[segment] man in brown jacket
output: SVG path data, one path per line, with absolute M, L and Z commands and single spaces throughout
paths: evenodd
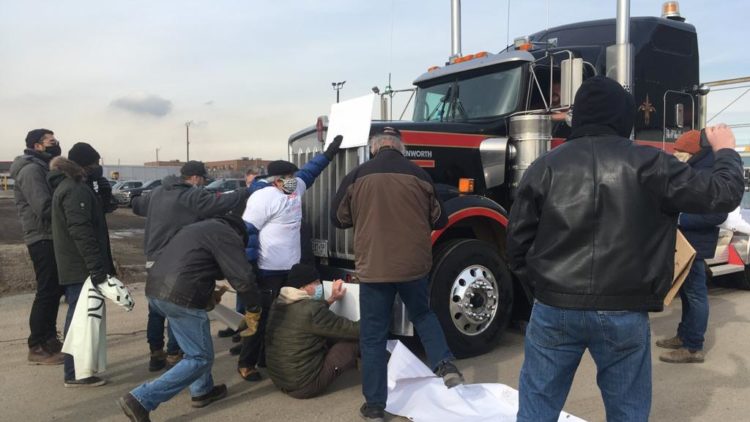
M 334 281 L 331 295 L 326 302 L 323 298 L 323 287 L 318 273 L 314 267 L 303 264 L 295 264 L 291 269 L 284 286 L 280 289 L 280 294 L 271 307 L 265 340 L 267 369 L 270 377 L 276 386 L 294 398 L 303 399 L 315 397 L 321 393 L 344 371 L 354 368 L 356 359 L 359 355 L 359 346 L 356 340 L 359 335 L 359 323 L 337 315 L 327 307 L 345 295 L 342 280 Z
M 374 421 L 383 420 L 387 397 L 387 366 L 386 345 L 395 294 L 399 294 L 420 337 L 432 369 L 450 387 L 463 383 L 463 376 L 452 363 L 454 359 L 438 321 L 428 304 L 428 278 L 432 264 L 430 232 L 446 225 L 448 219 L 431 179 L 426 172 L 404 157 L 405 149 L 397 129 L 386 127 L 371 136 L 369 144 L 372 159 L 356 168 L 345 177 L 335 196 L 331 210 L 333 223 L 340 228 L 354 227 L 354 247 L 357 275 L 360 282 L 361 347 L 362 361 L 363 393 L 367 402 L 360 409 L 361 416 L 366 420 Z

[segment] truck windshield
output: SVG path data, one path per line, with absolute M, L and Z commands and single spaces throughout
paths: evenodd
M 456 79 L 439 84 L 419 89 L 416 97 L 414 117 L 414 121 L 461 121 L 505 115 L 514 111 L 518 103 L 521 82 L 522 68 L 518 66 L 510 69 L 505 69 L 468 78 L 461 79 L 461 75 L 456 75 Z

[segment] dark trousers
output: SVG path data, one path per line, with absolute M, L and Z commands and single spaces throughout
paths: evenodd
M 289 396 L 299 399 L 306 399 L 315 397 L 322 393 L 335 379 L 344 372 L 356 366 L 356 359 L 359 355 L 359 345 L 357 341 L 339 341 L 330 348 L 327 353 L 318 376 L 305 386 L 297 390 L 288 392 Z
M 278 295 L 281 287 L 286 279 L 287 272 L 286 273 L 263 276 L 262 274 L 258 279 L 258 286 L 260 291 L 262 312 L 256 333 L 253 335 L 242 339 L 242 345 L 237 367 L 244 368 L 254 368 L 260 361 L 264 362 L 264 340 L 268 316 L 272 302 Z
M 164 349 L 164 331 L 166 320 L 165 316 L 155 309 L 149 304 L 149 310 L 147 322 L 147 343 L 148 341 L 151 352 Z M 180 352 L 180 348 L 170 326 L 167 326 L 167 337 L 168 335 L 167 350 L 167 354 L 176 354 Z
M 42 240 L 27 246 L 33 265 L 36 276 L 37 285 L 36 292 L 29 318 L 30 334 L 27 345 L 31 348 L 44 343 L 48 339 L 57 335 L 56 323 L 60 300 L 65 290 L 59 284 L 52 240 Z
M 68 305 L 64 328 L 64 335 L 67 335 L 81 291 L 82 291 L 83 283 L 78 284 L 66 285 L 65 284 L 64 289 Z M 74 360 L 73 355 L 65 354 L 64 365 L 64 381 L 76 380 L 75 373 Z

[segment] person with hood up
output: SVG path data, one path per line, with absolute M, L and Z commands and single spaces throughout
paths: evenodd
M 214 297 L 216 280 L 227 279 L 246 305 L 245 321 L 249 335 L 257 329 L 261 311 L 258 289 L 251 265 L 247 262 L 243 250 L 247 240 L 246 228 L 240 217 L 242 208 L 224 216 L 203 220 L 183 227 L 164 248 L 148 274 L 145 293 L 150 306 L 157 312 L 168 319 L 174 334 L 184 353 L 184 358 L 157 379 L 142 384 L 118 400 L 120 407 L 133 422 L 149 422 L 149 413 L 189 386 L 192 407 L 201 408 L 228 395 L 225 384 L 215 385 L 211 374 L 214 357 L 209 318 L 206 310 Z
M 90 144 L 78 142 L 68 152 L 68 158 L 58 157 L 51 161 L 48 180 L 53 190 L 52 205 L 52 231 L 56 261 L 60 285 L 64 287 L 68 305 L 63 333 L 67 334 L 84 283 L 89 276 L 95 286 L 107 280 L 108 275 L 114 274 L 114 268 L 111 257 L 109 238 L 104 209 L 100 198 L 90 185 L 90 181 L 102 178 L 102 168 L 99 164 L 100 155 Z M 71 355 L 65 355 L 64 366 L 64 387 L 93 387 L 105 384 L 105 380 L 96 376 L 76 379 L 74 360 Z
M 249 240 L 246 250 L 247 259 L 257 265 L 258 282 L 262 297 L 263 315 L 256 335 L 242 339 L 238 367 L 239 375 L 247 381 L 259 381 L 262 377 L 255 365 L 263 366 L 265 362 L 263 344 L 268 311 L 293 265 L 300 262 L 301 252 L 302 197 L 339 151 L 343 138 L 338 134 L 324 152 L 316 155 L 300 169 L 291 162 L 280 160 L 269 163 L 266 175 L 255 177 L 249 189 L 252 193 L 247 203 L 243 218 L 248 228 Z
M 52 190 L 47 181 L 50 161 L 61 154 L 60 146 L 52 131 L 47 129 L 36 129 L 29 132 L 26 137 L 24 154 L 15 158 L 10 169 L 11 176 L 14 180 L 14 198 L 29 254 L 32 261 L 36 277 L 36 292 L 29 316 L 30 334 L 27 341 L 28 347 L 28 361 L 35 364 L 62 364 L 64 356 L 60 352 L 62 344 L 57 336 L 57 321 L 60 299 L 64 291 L 59 284 L 51 228 L 51 212 Z
M 695 259 L 684 282 L 679 291 L 682 304 L 682 312 L 676 335 L 670 338 L 658 340 L 656 346 L 672 350 L 659 356 L 660 361 L 672 363 L 702 363 L 706 357 L 703 350 L 704 336 L 708 326 L 709 308 L 705 259 L 714 258 L 718 241 L 719 225 L 727 219 L 728 213 L 703 214 L 681 213 L 678 220 L 678 227 L 696 252 Z M 697 170 L 713 168 L 714 155 L 710 147 L 700 147 L 700 131 L 692 130 L 681 135 L 674 145 L 675 157 Z
M 344 297 L 346 290 L 341 279 L 333 282 L 331 296 L 326 300 L 323 296 L 323 288 L 319 274 L 314 267 L 303 264 L 295 264 L 291 269 L 278 298 L 273 303 L 269 316 L 265 344 L 267 355 L 267 367 L 270 378 L 277 387 L 292 397 L 300 399 L 308 399 L 319 395 L 342 373 L 355 367 L 359 351 L 358 339 L 359 333 L 359 323 L 337 315 L 328 309 L 330 305 Z
M 565 143 L 538 158 L 527 170 L 519 185 L 516 199 L 511 209 L 507 237 L 507 254 L 510 266 L 517 276 L 533 290 L 536 299 L 526 331 L 524 361 L 520 374 L 518 422 L 557 421 L 583 353 L 588 349 L 597 366 L 597 382 L 602 394 L 608 420 L 648 421 L 652 397 L 649 311 L 663 311 L 663 300 L 673 280 L 677 219 L 680 212 L 701 213 L 729 212 L 738 205 L 744 190 L 742 165 L 731 129 L 722 125 L 705 129 L 715 157 L 711 171 L 698 171 L 656 148 L 638 145 L 630 140 L 635 114 L 634 98 L 612 79 L 598 76 L 586 80 L 576 94 L 572 122 L 572 133 Z
M 176 233 L 185 226 L 198 221 L 224 214 L 246 202 L 248 195 L 247 189 L 241 188 L 233 192 L 217 195 L 203 189 L 207 175 L 205 165 L 199 161 L 188 161 L 181 169 L 181 177 L 168 176 L 163 179 L 162 185 L 153 190 L 150 194 L 139 196 L 133 199 L 133 212 L 137 215 L 146 217 L 144 244 L 147 271 L 152 267 L 164 248 Z M 150 348 L 149 371 L 159 371 L 168 365 L 173 366 L 181 358 L 180 349 L 170 329 L 167 330 L 169 339 L 166 354 L 164 350 L 164 337 L 165 317 L 149 307 L 147 327 L 147 340 Z

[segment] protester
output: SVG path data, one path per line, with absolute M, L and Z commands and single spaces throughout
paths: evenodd
M 681 213 L 678 220 L 678 226 L 687 240 L 696 251 L 695 259 L 679 292 L 682 303 L 682 315 L 675 337 L 656 341 L 656 346 L 673 350 L 660 355 L 660 361 L 672 363 L 702 363 L 706 357 L 703 350 L 704 336 L 708 325 L 709 309 L 705 260 L 714 257 L 718 240 L 719 225 L 727 219 L 728 213 L 695 214 Z M 697 170 L 713 168 L 714 155 L 710 147 L 700 147 L 700 131 L 692 130 L 682 135 L 674 144 L 675 156 Z
M 48 180 L 53 190 L 52 205 L 52 231 L 56 261 L 60 285 L 64 287 L 68 306 L 63 334 L 67 334 L 84 283 L 89 276 L 94 285 L 102 284 L 114 272 L 109 245 L 109 236 L 103 207 L 100 199 L 88 184 L 90 180 L 96 180 L 102 176 L 102 167 L 98 164 L 100 156 L 94 148 L 86 143 L 75 143 L 68 154 L 68 158 L 58 157 L 52 160 Z M 92 387 L 106 384 L 105 380 L 95 375 L 77 380 L 73 357 L 65 354 L 64 367 L 64 387 Z
M 50 365 L 62 364 L 64 356 L 60 352 L 62 344 L 58 338 L 56 323 L 60 299 L 65 290 L 59 286 L 51 228 L 51 211 L 52 191 L 47 181 L 50 160 L 61 154 L 60 146 L 52 131 L 45 129 L 36 129 L 29 132 L 26 137 L 26 148 L 23 155 L 16 157 L 10 168 L 11 177 L 15 180 L 14 189 L 14 200 L 22 227 L 25 242 L 31 258 L 36 276 L 36 292 L 29 316 L 30 334 L 27 341 L 29 350 L 27 360 L 32 363 Z
M 731 130 L 725 126 L 707 128 L 707 135 L 716 156 L 711 172 L 699 172 L 656 148 L 637 145 L 628 138 L 632 131 L 635 114 L 634 98 L 613 80 L 598 75 L 585 81 L 576 94 L 571 135 L 564 144 L 537 159 L 527 170 L 518 188 L 508 227 L 507 253 L 512 271 L 533 290 L 536 298 L 526 332 L 524 361 L 520 375 L 518 421 L 557 421 L 584 351 L 588 349 L 597 366 L 597 381 L 602 394 L 608 420 L 647 421 L 651 403 L 651 371 L 649 311 L 662 311 L 664 298 L 672 283 L 677 217 L 679 212 L 701 213 L 729 211 L 738 205 L 743 192 L 742 165 Z
M 246 251 L 247 259 L 252 262 L 256 262 L 263 314 L 256 335 L 243 339 L 238 364 L 238 371 L 241 377 L 248 381 L 258 381 L 262 378 L 256 367 L 265 365 L 263 346 L 268 311 L 293 265 L 299 263 L 301 254 L 300 245 L 300 235 L 302 216 L 302 198 L 306 191 L 338 152 L 343 138 L 338 135 L 324 152 L 315 156 L 299 170 L 292 162 L 278 160 L 269 163 L 266 175 L 257 177 L 250 188 L 253 193 L 247 202 L 247 207 L 243 216 L 249 230 L 249 242 Z
M 133 212 L 137 215 L 146 217 L 144 244 L 147 272 L 159 257 L 163 249 L 174 235 L 185 226 L 203 219 L 221 215 L 245 203 L 248 194 L 245 188 L 219 195 L 201 189 L 205 184 L 207 173 L 204 163 L 197 161 L 188 161 L 181 169 L 181 177 L 168 176 L 163 179 L 162 185 L 153 190 L 150 194 L 133 198 Z M 147 329 L 147 340 L 150 348 L 149 371 L 159 371 L 168 365 L 173 367 L 181 358 L 180 349 L 170 329 L 167 330 L 169 339 L 166 354 L 164 350 L 164 333 L 165 317 L 149 306 Z
M 139 386 L 118 400 L 119 405 L 127 416 L 134 422 L 149 421 L 149 413 L 189 386 L 192 407 L 203 407 L 226 396 L 228 390 L 224 384 L 215 385 L 211 374 L 214 357 L 209 321 L 206 309 L 214 294 L 217 279 L 226 278 L 249 308 L 244 317 L 250 333 L 255 331 L 260 317 L 259 294 L 251 266 L 246 260 L 243 251 L 247 236 L 245 227 L 238 213 L 234 213 L 194 223 L 182 228 L 165 247 L 149 272 L 145 292 L 151 307 L 168 319 L 175 336 L 184 353 L 184 357 L 176 365 L 156 379 Z
M 303 264 L 295 264 L 291 269 L 278 298 L 273 303 L 269 316 L 265 343 L 267 354 L 267 367 L 270 378 L 277 387 L 294 398 L 303 399 L 311 398 L 319 395 L 342 373 L 356 366 L 356 360 L 359 355 L 359 346 L 356 340 L 359 335 L 359 323 L 337 315 L 327 307 L 345 296 L 346 291 L 341 280 L 337 280 L 333 283 L 330 297 L 324 301 L 323 289 L 318 272 L 314 267 Z
M 454 357 L 449 349 L 442 330 L 428 303 L 428 277 L 432 264 L 430 235 L 432 230 L 444 227 L 447 223 L 447 216 L 430 177 L 426 172 L 404 157 L 405 149 L 398 131 L 388 126 L 371 136 L 369 143 L 372 159 L 352 170 L 344 179 L 338 189 L 331 208 L 332 223 L 340 228 L 354 227 L 354 246 L 356 273 L 360 283 L 360 344 L 362 356 L 363 392 L 366 402 L 360 409 L 361 416 L 367 420 L 383 420 L 387 397 L 386 341 L 390 326 L 392 307 L 397 293 L 405 305 L 426 352 L 430 367 L 450 387 L 463 383 L 463 377 L 453 363 Z

